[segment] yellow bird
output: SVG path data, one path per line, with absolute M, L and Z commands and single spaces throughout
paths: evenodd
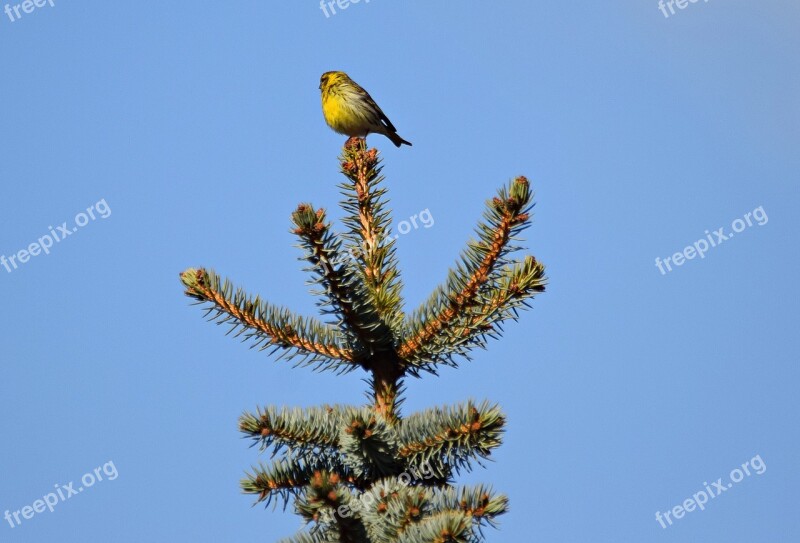
M 395 127 L 368 93 L 345 73 L 340 71 L 328 71 L 321 76 L 320 85 L 323 114 L 328 125 L 338 133 L 353 137 L 365 137 L 370 133 L 376 133 L 386 135 L 398 148 L 403 144 L 413 145 L 399 136 Z

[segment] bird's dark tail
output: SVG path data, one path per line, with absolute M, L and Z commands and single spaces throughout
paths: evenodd
M 387 132 L 386 135 L 392 142 L 395 146 L 399 147 L 403 144 L 410 146 L 412 146 L 412 144 L 402 138 L 395 132 Z

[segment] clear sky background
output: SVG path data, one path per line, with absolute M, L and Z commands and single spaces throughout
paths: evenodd
M 316 1 L 236 1 L 117 2 L 57 0 L 13 22 L 0 12 L 0 133 L 0 255 L 11 256 L 102 199 L 111 211 L 12 271 L 0 267 L 0 513 L 18 510 L 110 460 L 119 474 L 12 528 L 0 518 L 1 541 L 275 541 L 300 529 L 300 517 L 253 506 L 237 482 L 259 456 L 236 431 L 240 412 L 269 404 L 297 406 L 364 402 L 362 374 L 342 376 L 289 367 L 226 336 L 183 296 L 177 273 L 190 266 L 211 266 L 250 291 L 306 314 L 316 313 L 288 224 L 296 203 L 309 200 L 340 218 L 337 156 L 344 139 L 323 125 L 317 86 L 322 71 L 342 69 L 369 90 L 413 147 L 397 149 L 379 135 L 368 139 L 381 150 L 396 222 L 428 208 L 436 222 L 398 239 L 408 310 L 426 298 L 457 258 L 490 196 L 514 175 L 527 174 L 536 191 L 535 223 L 525 236 L 531 253 L 548 265 L 549 287 L 505 336 L 460 369 L 409 382 L 405 412 L 477 398 L 500 402 L 509 418 L 506 440 L 490 464 L 459 480 L 489 482 L 511 497 L 511 511 L 487 541 L 718 542 L 798 542 L 798 293 L 797 212 L 800 201 L 800 5 L 795 1 L 699 1 L 665 18 L 655 0 L 604 2 L 431 2 L 363 1 L 326 18 Z M 664 529 L 655 519 L 758 454 L 766 467 Z M 654 264 L 759 208 L 769 218 L 663 275 Z

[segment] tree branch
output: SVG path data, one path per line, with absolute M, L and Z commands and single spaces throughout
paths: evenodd
M 342 220 L 349 228 L 348 238 L 360 264 L 360 277 L 384 327 L 385 338 L 384 345 L 388 348 L 393 347 L 394 335 L 402 330 L 403 319 L 401 293 L 402 286 L 394 250 L 394 240 L 390 235 L 390 214 L 383 210 L 385 190 L 378 187 L 383 179 L 380 173 L 378 154 L 376 149 L 367 150 L 365 140 L 356 139 L 346 144 L 341 159 L 342 172 L 350 182 L 340 185 L 347 199 L 341 205 L 350 214 Z
M 305 259 L 313 266 L 308 269 L 316 274 L 315 281 L 321 284 L 325 289 L 321 294 L 326 296 L 328 304 L 339 318 L 341 331 L 352 337 L 353 342 L 358 345 L 366 353 L 374 350 L 374 346 L 385 342 L 386 333 L 370 297 L 365 294 L 365 289 L 359 288 L 358 271 L 351 266 L 350 261 L 352 257 L 344 255 L 341 250 L 341 242 L 334 236 L 326 219 L 324 209 L 315 210 L 310 204 L 301 204 L 291 216 L 296 227 L 294 231 L 301 240 L 306 252 Z
M 470 402 L 465 405 L 461 405 L 449 408 L 436 408 L 417 413 L 405 419 L 400 427 L 398 454 L 414 464 L 428 463 L 430 469 L 435 472 L 443 467 L 457 470 L 470 467 L 470 462 L 476 458 L 487 458 L 493 449 L 500 446 L 505 421 L 505 417 L 497 406 L 485 402 L 477 406 Z M 435 473 L 446 476 L 450 473 Z
M 431 298 L 416 312 L 409 325 L 409 332 L 398 349 L 398 355 L 407 367 L 429 369 L 433 363 L 448 359 L 448 355 L 453 353 L 464 354 L 458 348 L 464 344 L 464 315 L 479 316 L 478 310 L 487 307 L 486 298 L 495 298 L 495 303 L 499 301 L 497 294 L 500 276 L 499 270 L 505 262 L 505 256 L 514 249 L 508 245 L 514 236 L 528 225 L 531 196 L 528 180 L 522 176 L 513 181 L 509 190 L 502 189 L 496 198 L 490 201 L 485 216 L 486 221 L 478 225 L 479 241 L 471 243 L 469 248 L 462 256 L 460 265 L 451 273 L 445 286 L 439 287 Z M 482 330 L 470 328 L 467 336 L 479 335 Z M 462 326 L 461 333 L 453 334 L 453 329 L 457 329 Z M 497 306 L 494 311 L 502 310 L 502 306 Z
M 255 338 L 255 347 L 259 346 L 262 350 L 271 347 L 290 350 L 290 355 L 300 355 L 307 359 L 307 364 L 316 363 L 323 366 L 341 369 L 342 363 L 355 363 L 355 353 L 350 349 L 343 347 L 345 340 L 337 330 L 311 319 L 293 316 L 288 310 L 277 307 L 247 295 L 240 289 L 235 290 L 227 280 L 223 283 L 214 272 L 203 269 L 187 269 L 180 277 L 186 289 L 185 293 L 199 301 L 212 304 L 207 313 L 220 324 L 233 321 L 229 333 L 238 329 L 237 336 L 245 333 L 245 340 Z

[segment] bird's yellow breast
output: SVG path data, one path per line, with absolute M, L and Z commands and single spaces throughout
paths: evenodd
M 322 100 L 322 106 L 324 117 L 328 125 L 336 132 L 349 136 L 354 136 L 363 137 L 370 131 L 370 122 L 363 115 L 359 115 L 357 109 L 348 104 L 347 98 L 339 93 L 333 92 L 323 93 Z

